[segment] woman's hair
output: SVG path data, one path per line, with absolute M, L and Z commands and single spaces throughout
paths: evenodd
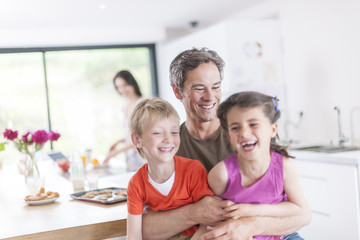
M 200 48 L 202 49 L 192 48 L 194 49 L 184 51 L 177 55 L 170 65 L 169 71 L 170 75 L 170 81 L 171 85 L 175 84 L 182 92 L 187 72 L 196 68 L 201 64 L 206 63 L 213 62 L 217 67 L 219 71 L 221 81 L 223 78 L 223 71 L 225 64 L 219 55 L 214 51 L 210 50 L 207 48 Z
M 144 130 L 151 122 L 155 121 L 159 121 L 167 118 L 171 118 L 175 121 L 179 123 L 180 122 L 180 118 L 177 112 L 173 106 L 168 102 L 160 98 L 156 97 L 157 98 L 145 99 L 139 102 L 135 107 L 129 118 L 131 134 L 134 134 L 140 137 L 142 136 Z M 139 148 L 138 151 L 142 157 L 142 153 Z
M 228 133 L 227 117 L 228 113 L 232 108 L 236 106 L 242 108 L 246 108 L 261 107 L 264 113 L 268 118 L 272 124 L 278 121 L 281 115 L 281 113 L 278 107 L 278 99 L 258 92 L 248 91 L 246 92 L 242 92 L 236 93 L 232 95 L 219 105 L 219 107 L 217 111 L 217 115 L 220 120 L 221 125 Z M 291 157 L 287 151 L 287 146 L 283 146 L 279 145 L 275 140 L 279 138 L 277 134 L 277 136 L 271 139 L 270 147 L 270 151 L 274 151 L 279 153 L 287 157 Z
M 123 71 L 118 72 L 115 76 L 113 80 L 113 82 L 116 89 L 115 81 L 117 78 L 121 78 L 125 80 L 125 82 L 133 87 L 137 96 L 141 97 L 142 95 L 142 94 L 138 85 L 137 82 L 133 76 L 130 72 L 126 70 L 121 70 Z

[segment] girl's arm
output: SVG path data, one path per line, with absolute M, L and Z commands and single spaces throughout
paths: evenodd
M 277 204 L 235 204 L 225 209 L 231 212 L 225 215 L 226 217 L 238 219 L 238 218 L 246 216 L 248 217 L 255 216 L 284 217 L 293 216 L 303 214 L 310 214 L 310 210 L 303 193 L 295 163 L 293 159 L 284 157 L 283 163 L 284 179 L 284 190 L 287 195 L 288 200 Z
M 142 239 L 142 215 L 136 215 L 128 214 L 127 221 L 127 239 L 130 240 L 135 240 Z
M 208 175 L 208 183 L 211 189 L 215 194 L 216 195 L 220 195 L 224 193 L 225 192 L 228 178 L 227 170 L 225 165 L 224 161 L 221 161 L 213 167 L 210 171 Z

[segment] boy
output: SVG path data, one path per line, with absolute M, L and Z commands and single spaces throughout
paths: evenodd
M 130 117 L 130 126 L 132 140 L 140 154 L 148 163 L 141 167 L 131 179 L 128 186 L 128 215 L 127 226 L 128 240 L 136 239 L 142 239 L 142 214 L 145 205 L 156 211 L 167 210 L 177 208 L 186 204 L 195 202 L 207 195 L 214 195 L 207 185 L 207 174 L 205 169 L 199 161 L 175 156 L 180 144 L 179 129 L 179 123 L 180 119 L 175 109 L 167 102 L 159 98 L 146 99 L 137 104 Z M 195 239 L 199 239 L 205 228 L 201 226 L 201 231 L 197 231 L 197 226 L 193 226 L 180 234 L 182 239 Z

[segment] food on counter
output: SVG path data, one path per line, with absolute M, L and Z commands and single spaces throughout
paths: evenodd
M 99 166 L 100 165 L 97 159 L 95 158 L 91 160 L 91 163 L 95 166 Z
M 52 199 L 56 198 L 60 196 L 58 192 L 47 191 L 45 194 L 45 190 L 42 186 L 42 188 L 40 188 L 39 192 L 34 195 L 28 195 L 25 197 L 25 201 L 36 201 Z
M 127 197 L 127 190 L 125 189 L 118 190 L 108 189 L 105 189 L 97 191 L 95 190 L 87 192 L 79 196 L 80 198 L 87 199 L 105 201 L 119 199 L 126 197 Z
M 64 158 L 60 159 L 59 158 L 56 162 L 58 166 L 62 169 L 63 172 L 67 172 L 69 169 L 70 165 L 70 161 Z
M 125 189 L 123 190 L 118 190 L 114 191 L 114 194 L 117 195 L 127 196 L 127 190 Z

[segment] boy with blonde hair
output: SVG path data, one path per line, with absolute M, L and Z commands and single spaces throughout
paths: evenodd
M 142 239 L 142 216 L 145 205 L 154 211 L 167 210 L 177 208 L 186 204 L 195 202 L 207 195 L 214 195 L 207 185 L 207 174 L 205 169 L 199 161 L 177 156 L 174 155 L 178 150 L 180 145 L 179 126 L 180 119 L 178 114 L 171 104 L 160 98 L 154 98 L 152 99 L 146 99 L 138 103 L 131 115 L 130 120 L 130 126 L 132 134 L 132 140 L 141 155 L 148 163 L 141 167 L 131 179 L 128 186 L 128 213 L 127 226 L 128 240 L 136 239 Z M 199 239 L 205 227 L 201 227 L 201 231 L 197 231 L 198 226 L 194 226 L 176 235 L 180 239 Z

